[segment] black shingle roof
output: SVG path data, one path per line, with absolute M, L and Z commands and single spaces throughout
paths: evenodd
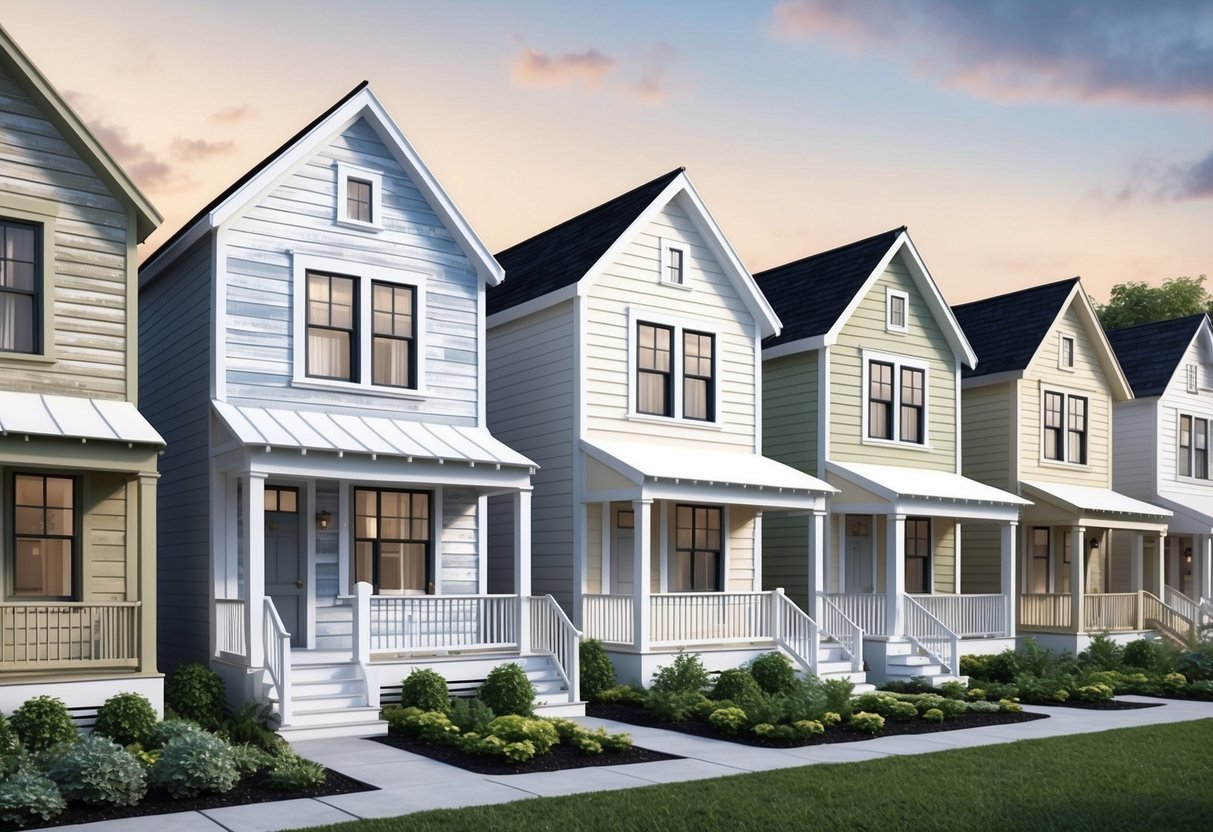
M 1160 395 L 1170 381 L 1199 327 L 1206 317 L 1205 312 L 1190 316 L 1107 331 L 1107 335 L 1136 398 Z
M 578 282 L 636 219 L 685 168 L 680 167 L 655 179 L 496 254 L 496 258 L 505 271 L 505 281 L 487 292 L 487 312 L 493 314 Z
M 976 368 L 963 368 L 963 378 L 1024 370 L 1031 360 L 1079 278 L 1075 277 L 953 307 L 952 311 L 978 359 Z
M 899 236 L 907 229 L 903 226 L 886 232 L 759 273 L 754 276 L 759 286 L 783 324 L 782 333 L 764 340 L 764 348 L 825 334 L 836 321 Z

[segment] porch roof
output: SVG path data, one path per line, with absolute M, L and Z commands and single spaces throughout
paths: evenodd
M 1127 496 L 1109 489 L 1058 483 L 1033 481 L 1021 481 L 1021 485 L 1029 495 L 1081 515 L 1090 513 L 1127 515 L 1144 518 L 1156 523 L 1172 516 L 1172 511 Z
M 238 441 L 246 445 L 357 454 L 378 455 L 537 469 L 535 463 L 494 438 L 486 428 L 440 424 L 393 418 L 340 413 L 233 405 L 227 402 L 212 401 L 215 412 Z
M 165 445 L 164 440 L 131 402 L 123 401 L 5 391 L 0 391 L 0 435 L 33 435 L 85 440 L 100 440 L 159 445 Z
M 1213 501 L 1186 494 L 1182 500 L 1158 496 L 1155 500 L 1159 506 L 1171 510 L 1175 520 L 1187 521 L 1177 524 L 1173 524 L 1169 530 L 1173 533 L 1191 533 L 1188 529 L 1198 534 L 1208 534 L 1213 531 Z
M 1008 506 L 1030 506 L 1031 502 L 1016 495 L 957 474 L 943 471 L 852 462 L 843 463 L 832 461 L 826 464 L 828 471 L 889 501 L 922 500 L 934 500 L 958 503 L 981 503 Z

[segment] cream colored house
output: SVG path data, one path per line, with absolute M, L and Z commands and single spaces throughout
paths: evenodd
M 709 667 L 728 668 L 763 650 L 783 649 L 808 672 L 850 674 L 860 681 L 858 648 L 849 631 L 825 648 L 818 644 L 829 634 L 779 591 L 764 590 L 761 528 L 766 511 L 801 510 L 821 521 L 830 485 L 762 455 L 760 341 L 779 332 L 780 322 L 712 219 L 684 171 L 679 168 L 498 254 L 507 281 L 489 291 L 488 376 L 489 423 L 495 434 L 540 464 L 534 479 L 533 585 L 558 597 L 586 636 L 604 641 L 621 680 L 644 682 L 680 648 L 701 653 Z M 805 533 L 798 544 L 807 552 L 821 545 L 821 536 Z

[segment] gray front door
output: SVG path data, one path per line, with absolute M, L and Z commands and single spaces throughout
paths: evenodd
M 292 647 L 306 647 L 305 620 L 305 564 L 302 556 L 299 493 L 297 488 L 267 485 L 265 489 L 265 592 L 272 600 L 285 627 L 290 634 Z
M 867 515 L 846 515 L 845 592 L 854 593 L 871 593 L 875 591 L 875 585 L 873 573 L 873 547 L 871 517 Z

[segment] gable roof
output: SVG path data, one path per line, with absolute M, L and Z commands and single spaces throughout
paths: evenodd
M 1137 325 L 1108 331 L 1107 336 L 1136 397 L 1147 397 L 1161 395 L 1169 383 L 1192 342 L 1202 328 L 1209 333 L 1209 318 L 1204 312 L 1186 317 Z
M 137 239 L 140 243 L 159 226 L 164 219 L 59 93 L 0 25 L 0 64 L 10 72 L 43 113 L 116 197 L 135 210 Z
M 178 253 L 191 245 L 204 234 L 243 212 L 248 206 L 292 173 L 320 148 L 360 119 L 365 119 L 441 221 L 448 226 L 455 241 L 484 280 L 493 285 L 502 280 L 503 270 L 442 188 L 364 80 L 218 195 L 145 260 L 140 270 L 141 287 L 151 282 Z
M 769 358 L 804 350 L 815 349 L 834 343 L 850 316 L 894 256 L 903 251 L 909 271 L 952 348 L 966 366 L 973 366 L 976 357 L 911 240 L 906 227 L 902 226 L 867 238 L 755 274 L 756 281 L 784 323 L 782 333 L 763 341 L 764 357 Z
M 1080 280 L 1075 277 L 1048 284 L 1029 288 L 953 307 L 953 312 L 977 353 L 980 363 L 978 367 L 964 370 L 964 378 L 1025 370 Z
M 691 222 L 718 259 L 726 276 L 731 279 L 764 337 L 778 332 L 782 324 L 712 217 L 685 172 L 685 168 L 680 167 L 509 248 L 496 255 L 509 276 L 505 284 L 488 292 L 488 312 L 491 317 L 514 310 L 507 318 L 525 314 L 586 292 L 603 269 L 652 217 L 675 199 L 681 200 Z

